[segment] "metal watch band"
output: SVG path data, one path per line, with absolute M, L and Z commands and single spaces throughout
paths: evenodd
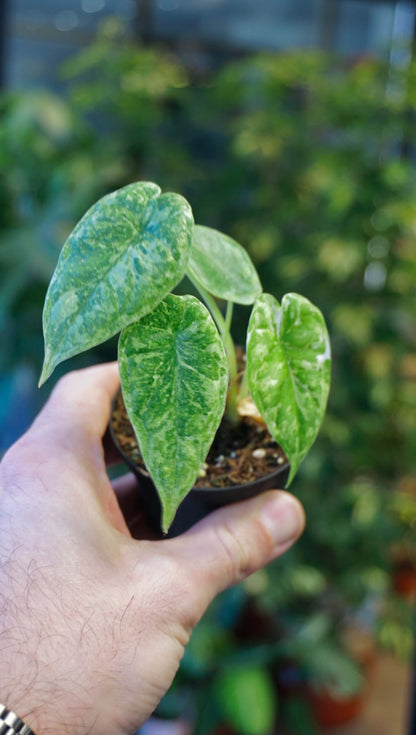
M 4 705 L 0 704 L 0 735 L 35 735 L 31 728 L 27 725 L 13 712 L 7 709 Z

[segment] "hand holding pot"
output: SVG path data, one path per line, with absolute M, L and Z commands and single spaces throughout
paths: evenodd
M 109 418 L 111 402 L 120 381 L 115 363 L 68 374 L 59 384 L 29 431 L 8 451 L 0 467 L 0 701 L 19 715 L 39 735 L 73 735 L 88 731 L 91 735 L 120 735 L 134 732 L 148 717 L 170 685 L 192 630 L 214 596 L 227 586 L 236 583 L 288 549 L 303 529 L 303 512 L 297 501 L 286 492 L 272 491 L 251 500 L 216 511 L 181 537 L 160 541 L 132 538 L 140 533 L 140 510 L 127 478 L 113 488 L 107 476 L 102 441 Z

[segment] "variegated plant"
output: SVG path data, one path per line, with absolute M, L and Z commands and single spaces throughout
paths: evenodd
M 64 245 L 45 299 L 43 322 L 46 355 L 40 381 L 41 385 L 61 361 L 100 343 L 120 332 L 118 355 L 123 398 L 146 465 L 161 497 L 163 529 L 168 529 L 180 503 L 194 483 L 225 410 L 236 421 L 238 403 L 250 393 L 272 436 L 282 447 L 290 462 L 290 482 L 315 438 L 324 414 L 330 381 L 330 351 L 328 335 L 322 313 L 303 296 L 288 293 L 279 304 L 272 295 L 263 293 L 257 273 L 246 251 L 237 242 L 215 230 L 194 224 L 191 205 L 179 194 L 163 193 L 155 183 L 136 182 L 102 198 L 84 215 Z M 238 382 L 235 348 L 229 331 L 233 303 L 253 305 L 247 336 L 246 378 Z M 186 275 L 191 280 L 207 306 L 193 296 L 170 293 Z M 224 316 L 215 299 L 228 302 Z

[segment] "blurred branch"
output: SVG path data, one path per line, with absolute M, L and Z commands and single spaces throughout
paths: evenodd
M 153 0 L 137 0 L 137 36 L 138 40 L 145 44 L 150 42 L 154 39 L 153 28 L 153 14 L 152 12 Z
M 332 51 L 335 49 L 336 33 L 338 25 L 339 11 L 339 5 L 337 0 L 322 0 L 321 12 L 320 35 L 320 46 L 326 51 Z
M 401 154 L 404 159 L 412 160 L 414 155 L 414 146 L 413 141 L 409 140 L 408 130 L 413 128 L 415 120 L 415 112 L 413 108 L 409 107 L 406 113 L 406 122 L 407 122 L 405 134 L 401 144 Z M 410 64 L 416 60 L 416 13 L 415 11 L 413 26 L 412 38 L 409 50 L 409 58 Z
M 6 73 L 6 47 L 8 35 L 7 31 L 8 27 L 8 4 L 7 0 L 2 0 L 0 3 L 0 88 L 5 87 Z

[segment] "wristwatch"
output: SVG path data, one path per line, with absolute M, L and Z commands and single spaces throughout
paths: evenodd
M 31 728 L 27 725 L 13 712 L 7 709 L 4 705 L 0 704 L 0 735 L 35 735 Z

